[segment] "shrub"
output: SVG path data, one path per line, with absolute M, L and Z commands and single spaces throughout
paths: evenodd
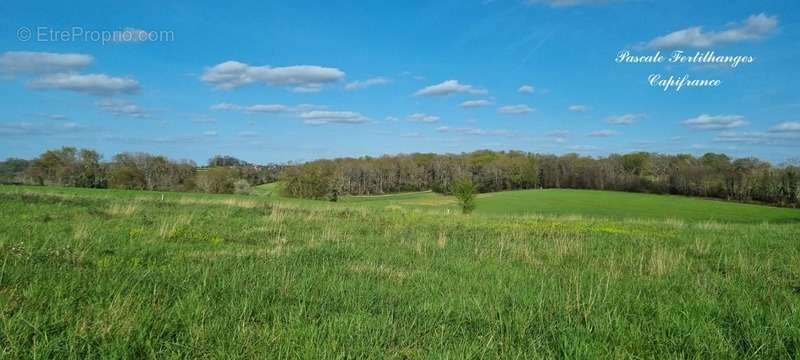
M 234 193 L 237 194 L 251 194 L 252 190 L 250 185 L 248 181 L 244 179 L 238 179 L 240 180 L 236 180 L 233 184 L 234 188 Z
M 201 191 L 209 193 L 233 193 L 235 189 L 234 183 L 236 174 L 234 170 L 230 168 L 216 167 L 198 172 L 196 179 L 197 186 Z
M 475 197 L 477 189 L 471 179 L 465 178 L 467 179 L 457 180 L 451 184 L 452 193 L 458 200 L 464 214 L 470 214 L 475 208 Z

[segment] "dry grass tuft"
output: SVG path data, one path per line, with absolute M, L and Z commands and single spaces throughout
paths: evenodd
M 555 251 L 556 255 L 560 258 L 580 253 L 582 249 L 582 240 L 571 237 L 569 234 L 564 234 L 563 236 L 559 236 L 554 238 L 553 246 Z
M 446 247 L 448 239 L 446 233 L 443 231 L 439 231 L 437 239 L 437 244 L 438 248 L 443 249 Z
M 711 221 L 705 221 L 696 224 L 696 228 L 703 230 L 722 230 L 729 226 L 730 225 L 722 224 L 717 222 Z
M 138 205 L 132 202 L 126 204 L 114 203 L 108 208 L 107 213 L 112 216 L 119 216 L 128 217 L 134 215 L 138 210 Z
M 210 199 L 206 199 L 192 198 L 184 197 L 177 200 L 176 203 L 183 205 L 222 205 L 234 207 L 247 208 L 256 208 L 262 204 L 257 201 L 247 199 L 233 198 Z
M 652 249 L 647 265 L 646 272 L 647 274 L 658 277 L 666 275 L 672 272 L 683 263 L 685 256 L 684 254 L 675 252 L 662 247 L 657 247 Z
M 711 249 L 711 244 L 709 240 L 701 237 L 696 237 L 695 240 L 694 245 L 694 249 L 695 253 L 699 256 L 705 256 L 709 254 Z

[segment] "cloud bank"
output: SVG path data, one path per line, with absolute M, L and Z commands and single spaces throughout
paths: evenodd
M 206 69 L 202 75 L 201 80 L 223 90 L 231 90 L 246 85 L 254 83 L 276 86 L 288 86 L 297 92 L 313 92 L 321 90 L 323 85 L 340 81 L 345 78 L 345 73 L 337 68 L 312 65 L 296 65 L 283 67 L 253 66 L 237 61 L 227 61 Z
M 761 13 L 762 14 L 752 15 L 742 22 L 738 24 L 732 25 L 729 29 L 717 32 L 713 31 L 704 31 L 702 27 L 698 26 L 688 28 L 680 30 L 655 38 L 647 43 L 645 47 L 652 48 L 668 48 L 685 47 L 704 48 L 726 43 L 733 43 L 763 39 L 775 33 L 778 27 L 778 21 L 777 16 L 771 16 Z
M 682 122 L 682 124 L 688 127 L 700 130 L 719 130 L 736 128 L 745 126 L 749 124 L 749 122 L 745 120 L 744 116 L 738 115 L 714 115 L 702 114 L 696 117 L 687 119 Z

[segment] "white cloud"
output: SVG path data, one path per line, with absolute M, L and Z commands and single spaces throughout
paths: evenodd
M 437 84 L 428 86 L 415 92 L 413 96 L 443 96 L 455 93 L 466 93 L 474 95 L 484 95 L 488 93 L 486 90 L 476 88 L 472 85 L 462 84 L 457 80 L 448 80 Z
M 411 122 L 428 123 L 435 123 L 439 121 L 441 119 L 437 116 L 420 113 L 415 113 L 408 116 L 407 120 Z
M 220 103 L 218 104 L 213 105 L 209 108 L 212 110 L 219 111 L 223 111 L 223 110 L 227 111 L 236 110 L 240 110 L 243 108 L 239 105 L 228 103 Z
M 800 146 L 800 132 L 771 132 L 767 133 L 761 132 L 735 132 L 727 131 L 719 134 L 713 140 L 714 142 L 729 143 L 737 143 L 751 145 L 791 146 Z
M 533 109 L 528 106 L 523 104 L 518 104 L 520 105 L 512 105 L 500 107 L 498 111 L 501 113 L 506 114 L 515 114 L 513 115 L 522 114 L 526 114 L 531 112 L 535 109 Z
M 587 112 L 592 109 L 588 106 L 584 105 L 572 105 L 568 107 L 568 110 L 572 112 L 578 112 L 580 113 Z
M 489 130 L 477 128 L 469 127 L 453 127 L 443 126 L 436 129 L 437 132 L 448 133 L 453 133 L 466 135 L 481 136 L 511 137 L 515 135 L 511 132 L 503 129 L 493 130 Z
M 768 131 L 778 133 L 787 132 L 791 133 L 794 132 L 800 132 L 800 122 L 783 122 L 773 127 Z
M 522 85 L 516 90 L 520 93 L 531 94 L 534 92 L 534 87 L 530 85 Z
M 681 123 L 691 128 L 702 130 L 716 130 L 738 128 L 749 124 L 742 115 L 714 115 L 702 114 L 696 117 L 685 120 Z
M 33 52 L 21 51 L 11 51 L 0 54 L 0 74 L 7 74 L 11 75 L 24 74 L 40 74 L 66 72 L 73 72 L 81 69 L 91 64 L 94 60 L 92 56 L 83 54 L 65 53 Z
M 130 102 L 119 100 L 108 99 L 97 102 L 97 106 L 102 110 L 116 116 L 124 117 L 143 118 L 148 117 L 148 112 L 137 105 Z
M 386 78 L 382 77 L 377 77 L 364 80 L 358 80 L 348 83 L 345 87 L 346 90 L 358 90 L 366 88 L 373 86 L 381 85 L 385 85 L 391 83 L 391 79 Z
M 470 101 L 465 101 L 458 105 L 461 107 L 464 108 L 475 108 L 491 106 L 493 103 L 487 100 L 468 100 Z
M 219 135 L 217 131 L 204 131 L 203 134 L 205 136 L 211 137 Z
M 605 129 L 604 130 L 600 130 L 591 132 L 586 135 L 588 137 L 610 137 L 614 136 L 619 135 L 619 132 L 613 130 Z
M 545 5 L 553 7 L 570 7 L 584 5 L 599 5 L 609 3 L 615 0 L 526 0 L 525 3 L 529 5 Z
M 280 104 L 257 104 L 244 108 L 244 112 L 257 113 L 279 113 L 286 112 L 290 110 L 287 106 Z
M 322 110 L 327 108 L 328 107 L 323 105 L 307 104 L 300 104 L 291 108 L 291 111 L 302 112 L 310 111 L 315 110 Z
M 308 65 L 300 65 L 281 67 L 259 66 L 253 66 L 236 61 L 227 61 L 206 69 L 201 77 L 202 81 L 209 83 L 220 89 L 229 90 L 252 83 L 261 83 L 276 86 L 292 86 L 295 92 L 308 92 L 319 91 L 324 84 L 332 83 L 344 79 L 345 73 L 337 68 Z
M 762 39 L 772 34 L 777 30 L 778 24 L 777 16 L 768 16 L 763 13 L 756 15 L 752 15 L 741 23 L 732 25 L 729 29 L 717 32 L 714 31 L 706 32 L 699 26 L 692 27 L 673 32 L 663 36 L 658 37 L 648 42 L 646 46 L 650 48 L 664 48 L 687 47 L 703 48 L 725 43 L 732 43 Z
M 359 124 L 368 122 L 370 119 L 357 112 L 347 111 L 328 111 L 314 110 L 312 111 L 304 112 L 300 114 L 300 118 L 304 120 L 304 123 L 311 125 L 321 125 L 334 123 L 347 124 Z
M 103 74 L 86 74 L 86 75 L 71 73 L 58 73 L 43 76 L 28 83 L 29 88 L 46 90 L 55 89 L 72 91 L 101 96 L 106 96 L 122 94 L 130 94 L 138 92 L 140 88 L 138 81 L 128 78 L 113 77 Z
M 238 133 L 239 137 L 246 138 L 253 138 L 258 136 L 258 133 L 257 133 L 253 131 L 242 131 Z
M 638 113 L 628 113 L 630 114 L 616 115 L 610 116 L 606 118 L 606 122 L 610 124 L 615 124 L 620 125 L 631 124 L 646 117 L 646 114 Z
M 246 106 L 229 103 L 221 103 L 210 106 L 210 109 L 216 111 L 238 111 L 248 113 L 260 113 L 275 114 L 293 112 L 305 112 L 320 109 L 324 107 L 308 104 L 303 104 L 292 107 L 281 104 L 257 104 Z
M 104 74 L 78 74 L 79 70 L 91 64 L 95 60 L 92 56 L 83 54 L 16 51 L 0 54 L 0 76 L 29 75 L 35 75 L 40 76 L 28 82 L 27 86 L 32 89 L 44 90 L 55 89 L 72 91 L 101 96 L 107 96 L 121 94 L 130 94 L 139 91 L 139 83 L 135 79 L 109 76 Z
M 53 124 L 37 124 L 26 122 L 19 122 L 17 123 L 0 123 L 0 134 L 7 136 L 27 136 L 50 135 L 78 132 L 86 129 L 85 126 L 72 122 Z

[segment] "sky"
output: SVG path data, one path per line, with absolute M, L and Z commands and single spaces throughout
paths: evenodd
M 256 163 L 303 161 L 324 158 L 421 152 L 454 153 L 485 149 L 596 156 L 634 151 L 699 154 L 721 151 L 735 157 L 757 157 L 777 163 L 800 157 L 800 71 L 800 3 L 793 1 L 519 0 L 365 1 L 243 1 L 232 4 L 215 1 L 37 2 L 11 0 L 0 4 L 0 157 L 32 158 L 48 149 L 69 146 L 96 149 L 107 159 L 120 152 L 146 152 L 202 162 L 219 153 Z M 669 61 L 676 50 L 688 58 L 714 51 L 712 59 Z M 670 77 L 696 81 L 679 88 L 662 83 Z

